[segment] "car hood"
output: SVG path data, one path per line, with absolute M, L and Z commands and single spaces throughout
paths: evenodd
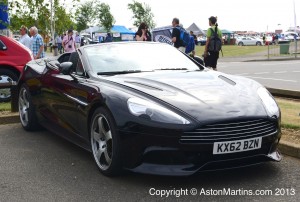
M 163 104 L 170 105 L 176 108 L 175 110 L 182 111 L 200 122 L 218 119 L 224 119 L 240 117 L 252 117 L 265 116 L 267 115 L 261 100 L 257 94 L 257 90 L 261 85 L 254 81 L 246 78 L 228 75 L 218 72 L 205 70 L 203 71 L 195 71 L 191 72 L 185 71 L 162 71 L 147 73 L 140 73 L 105 77 L 110 81 L 139 91 L 140 93 L 149 95 L 163 102 Z

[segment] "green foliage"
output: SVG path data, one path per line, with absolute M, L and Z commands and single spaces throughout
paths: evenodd
M 143 22 L 145 22 L 148 26 L 151 29 L 155 27 L 155 24 L 153 20 L 154 16 L 154 15 L 151 10 L 150 6 L 144 3 L 143 4 L 134 0 L 133 3 L 129 3 L 128 5 L 128 9 L 130 9 L 133 13 L 133 17 L 134 21 L 133 25 L 137 27 Z
M 95 0 L 90 0 L 80 5 L 77 9 L 75 15 L 75 19 L 77 23 L 77 31 L 81 31 L 95 24 L 97 17 L 97 4 Z
M 39 33 L 43 35 L 49 35 L 51 28 L 51 8 L 49 0 L 25 0 L 21 1 L 9 1 L 9 5 L 10 23 L 9 28 L 14 32 L 18 32 L 21 26 L 24 25 L 28 27 L 35 26 L 39 29 Z M 55 23 L 56 30 L 61 33 L 69 28 L 74 27 L 74 23 L 72 20 L 72 15 L 66 11 L 64 7 L 61 5 L 59 0 L 52 0 L 53 4 L 53 20 Z
M 115 22 L 115 20 L 113 16 L 110 11 L 110 6 L 108 4 L 102 3 L 98 5 L 97 4 L 97 9 L 96 14 L 98 17 L 100 24 L 104 27 L 107 32 L 109 32 L 113 26 L 113 25 Z
M 66 12 L 65 8 L 62 6 L 57 6 L 55 14 L 55 19 L 54 17 L 55 25 L 55 32 L 59 34 L 61 34 L 65 32 L 66 30 L 70 29 L 74 29 L 75 25 L 75 24 L 72 19 L 72 15 L 71 14 Z

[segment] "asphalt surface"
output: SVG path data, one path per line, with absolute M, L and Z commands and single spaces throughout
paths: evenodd
M 285 156 L 280 163 L 267 163 L 255 166 L 239 169 L 223 171 L 202 173 L 189 177 L 166 177 L 126 173 L 121 176 L 113 178 L 104 177 L 97 169 L 89 152 L 82 149 L 47 131 L 40 131 L 32 133 L 24 131 L 20 124 L 0 125 L 0 201 L 77 201 L 196 201 L 299 201 L 300 193 L 300 160 L 295 158 Z M 227 190 L 227 195 L 222 195 L 221 190 Z M 153 194 L 170 194 L 162 197 Z M 266 195 L 248 196 L 253 193 Z
M 255 80 L 267 87 L 283 89 L 299 91 L 300 89 L 300 60 L 280 61 L 270 61 L 248 62 L 237 62 L 233 60 L 228 62 L 218 62 L 218 70 L 222 72 L 247 77 Z

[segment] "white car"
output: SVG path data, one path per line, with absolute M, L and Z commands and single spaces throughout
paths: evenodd
M 296 40 L 300 40 L 300 38 L 298 34 L 299 33 L 293 32 L 286 32 L 282 34 L 284 39 L 292 41 L 296 38 Z
M 263 40 L 261 39 L 250 37 L 239 37 L 238 39 L 237 37 L 236 44 L 237 45 L 241 46 L 248 45 L 255 45 L 259 46 L 263 45 Z

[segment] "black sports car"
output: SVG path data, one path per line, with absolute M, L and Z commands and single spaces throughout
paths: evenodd
M 191 58 L 169 45 L 160 43 L 128 42 L 130 43 L 110 43 L 90 45 L 79 48 L 77 52 L 65 54 L 56 59 L 48 59 L 32 61 L 26 65 L 19 81 L 19 109 L 22 126 L 27 130 L 34 130 L 40 125 L 92 152 L 95 161 L 102 174 L 111 175 L 119 174 L 122 169 L 126 169 L 136 172 L 165 175 L 189 175 L 201 171 L 240 167 L 268 161 L 281 161 L 281 156 L 277 149 L 281 134 L 280 121 L 280 110 L 270 93 L 261 85 L 254 81 L 243 77 L 228 75 L 220 72 L 208 70 Z

